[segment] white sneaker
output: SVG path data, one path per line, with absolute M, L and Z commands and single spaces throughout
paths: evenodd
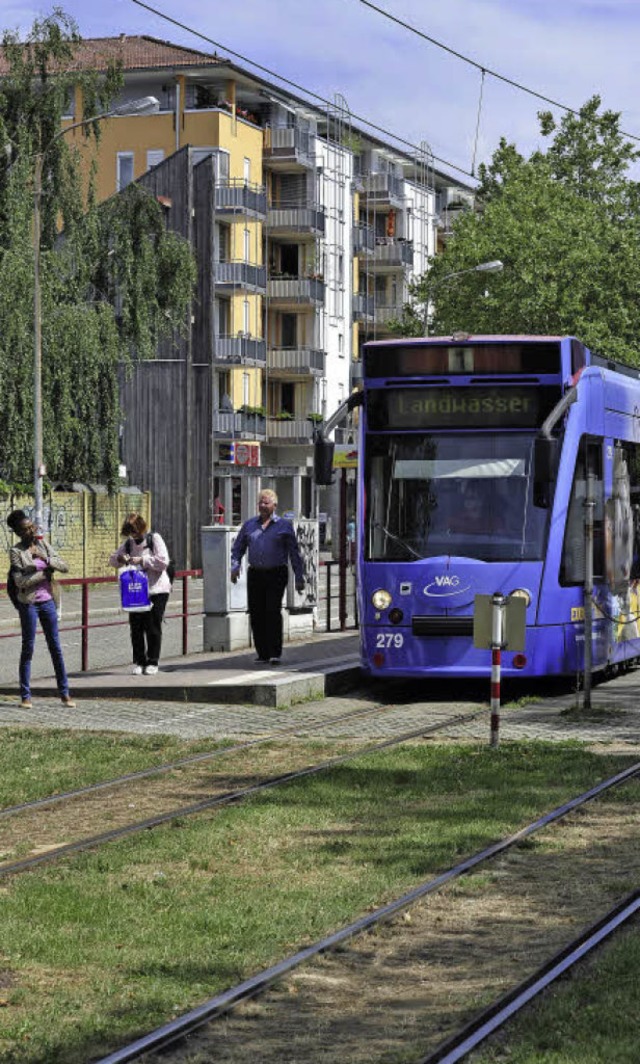
M 139 665 L 134 665 L 131 670 L 132 675 L 142 675 L 143 673 L 143 667 Z
M 146 675 L 154 675 L 158 673 L 158 665 L 147 665 L 144 671 Z

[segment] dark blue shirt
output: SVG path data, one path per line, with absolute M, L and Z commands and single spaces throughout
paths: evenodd
M 250 566 L 260 569 L 270 569 L 287 565 L 290 558 L 296 583 L 304 583 L 303 565 L 293 525 L 289 520 L 274 514 L 264 529 L 260 515 L 248 519 L 243 525 L 234 543 L 231 554 L 232 562 L 232 572 L 240 569 L 242 559 L 248 548 L 248 561 Z

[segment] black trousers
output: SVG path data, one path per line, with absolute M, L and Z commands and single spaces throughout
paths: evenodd
M 130 631 L 134 664 L 144 667 L 148 665 L 158 665 L 161 650 L 162 638 L 162 622 L 167 602 L 169 597 L 168 593 L 159 593 L 150 596 L 152 607 L 151 611 L 129 614 Z
M 261 659 L 280 658 L 282 652 L 283 626 L 281 609 L 283 596 L 288 580 L 288 570 L 287 565 L 270 569 L 259 569 L 248 567 L 248 604 L 252 633 L 257 654 Z

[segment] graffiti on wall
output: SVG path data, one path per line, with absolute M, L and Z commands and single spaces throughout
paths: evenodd
M 135 510 L 148 517 L 150 500 L 147 494 L 127 494 L 126 499 L 116 495 L 92 494 L 86 506 L 86 494 L 78 492 L 55 492 L 45 500 L 43 510 L 43 524 L 46 538 L 69 565 L 71 577 L 110 575 L 113 571 L 108 565 L 108 557 L 121 540 L 120 531 L 123 513 Z M 21 508 L 30 519 L 34 517 L 33 499 L 11 496 L 0 499 L 0 550 L 6 555 L 16 539 L 6 523 L 9 512 Z
M 293 603 L 296 607 L 312 608 L 318 605 L 319 530 L 317 521 L 306 519 L 301 519 L 293 522 L 303 564 L 305 587 L 303 594 L 296 594 Z

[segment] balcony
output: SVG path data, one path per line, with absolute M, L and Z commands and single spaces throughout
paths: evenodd
M 268 367 L 271 375 L 276 377 L 307 376 L 324 376 L 325 370 L 325 351 L 303 346 L 288 348 L 270 348 L 268 354 Z
M 403 304 L 377 304 L 375 308 L 375 321 L 376 325 L 386 326 L 392 319 L 401 319 L 403 312 Z
M 290 169 L 295 168 L 315 168 L 315 134 L 297 127 L 266 127 L 264 131 L 264 148 L 263 161 L 272 168 Z
M 264 294 L 266 290 L 266 267 L 256 265 L 239 260 L 215 261 L 213 265 L 214 281 L 216 287 L 228 289 L 239 288 Z
M 269 207 L 267 214 L 267 225 L 270 237 L 313 236 L 325 236 L 325 212 L 323 208 L 301 205 L 286 207 Z
M 268 297 L 271 303 L 281 307 L 307 305 L 307 306 L 323 304 L 325 299 L 325 286 L 323 281 L 317 278 L 287 277 L 280 278 L 271 276 L 268 282 Z
M 213 433 L 215 438 L 232 440 L 236 438 L 247 439 L 257 439 L 264 440 L 266 436 L 266 424 L 267 420 L 264 415 L 240 411 L 232 412 L 216 411 L 213 415 Z
M 355 255 L 370 255 L 374 253 L 376 245 L 375 232 L 373 227 L 358 222 L 353 228 L 353 250 Z
M 270 416 L 267 420 L 267 433 L 269 441 L 292 444 L 311 444 L 313 436 L 313 426 L 310 420 L 302 419 L 281 420 Z
M 403 179 L 393 174 L 385 172 L 377 172 L 362 175 L 361 179 L 363 192 L 366 198 L 366 206 L 395 207 L 402 207 L 404 199 Z
M 353 297 L 352 313 L 354 321 L 373 321 L 375 316 L 375 304 L 374 297 L 359 293 L 355 293 Z
M 267 211 L 265 186 L 253 185 L 245 181 L 233 179 L 217 183 L 215 187 L 215 209 L 218 214 L 228 214 L 245 216 L 264 219 Z
M 366 270 L 378 273 L 388 271 L 393 271 L 413 267 L 413 242 L 394 237 L 377 237 L 374 256 L 366 264 Z
M 236 335 L 222 335 L 214 336 L 213 347 L 213 359 L 215 363 L 226 365 L 237 365 L 241 364 L 262 367 L 266 367 L 266 343 L 264 339 L 254 338 L 246 334 L 240 333 Z

